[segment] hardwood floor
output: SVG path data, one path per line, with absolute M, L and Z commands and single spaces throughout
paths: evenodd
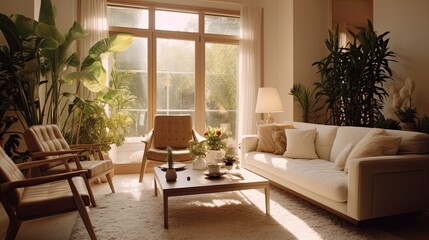
M 68 239 L 72 230 L 74 224 L 78 216 L 77 212 L 73 212 L 24 222 L 19 231 L 17 239 L 47 240 L 52 239 Z M 404 239 L 429 239 L 429 209 L 419 214 L 415 214 L 386 218 L 366 223 L 374 227 L 390 233 Z M 145 173 L 143 184 L 138 182 L 138 174 L 133 174 L 115 175 L 113 179 L 115 186 L 117 192 L 126 191 L 132 189 L 153 189 L 153 173 Z M 4 239 L 6 230 L 8 225 L 8 218 L 2 206 L 0 209 L 0 239 Z M 92 188 L 95 195 L 109 193 L 110 189 L 107 183 L 93 183 Z

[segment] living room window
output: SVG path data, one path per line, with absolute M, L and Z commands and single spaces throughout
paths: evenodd
M 120 72 L 130 72 L 130 91 L 137 97 L 133 106 L 129 110 L 132 114 L 133 123 L 128 137 L 137 137 L 144 136 L 152 127 L 152 120 L 155 114 L 191 114 L 194 122 L 194 128 L 202 134 L 207 126 L 222 127 L 228 132 L 231 140 L 235 140 L 236 130 L 238 90 L 238 50 L 240 26 L 239 12 L 168 5 L 153 4 L 146 6 L 126 6 L 109 1 L 108 8 L 108 19 L 110 35 L 121 32 L 134 34 L 135 40 L 128 50 L 114 55 L 116 68 Z

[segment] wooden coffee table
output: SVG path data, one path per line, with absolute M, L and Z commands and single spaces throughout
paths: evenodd
M 244 179 L 238 177 L 228 173 L 219 178 L 213 179 L 208 177 L 204 174 L 204 170 L 192 170 L 192 164 L 187 164 L 184 170 L 177 171 L 177 180 L 167 182 L 165 178 L 165 171 L 156 166 L 154 170 L 155 197 L 159 191 L 163 195 L 164 215 L 164 227 L 168 229 L 168 198 L 174 196 L 179 196 L 201 194 L 232 191 L 263 188 L 265 191 L 265 196 L 266 214 L 270 216 L 270 205 L 269 201 L 270 197 L 270 185 L 268 180 L 245 169 L 235 170 L 231 172 L 238 172 L 242 175 Z

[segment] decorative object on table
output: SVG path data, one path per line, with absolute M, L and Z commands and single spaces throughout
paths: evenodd
M 205 142 L 199 142 L 192 140 L 190 140 L 188 149 L 190 154 L 195 157 L 195 160 L 193 162 L 193 169 L 199 170 L 206 169 L 207 165 L 207 162 L 205 158 L 207 152 L 207 148 L 206 147 Z
M 393 94 L 392 107 L 400 122 L 400 126 L 402 130 L 415 130 L 417 112 L 415 107 L 412 107 L 412 94 L 416 85 L 412 79 L 408 77 L 405 81 L 404 85 L 399 90 L 392 87 L 392 96 Z
M 262 87 L 264 88 L 259 88 L 258 93 L 255 111 L 255 113 L 267 113 L 266 123 L 273 123 L 274 118 L 272 117 L 271 113 L 274 113 L 283 112 L 283 108 L 281 99 L 278 92 L 276 88 L 268 87 Z
M 175 168 L 174 170 L 174 165 L 172 152 L 172 148 L 169 146 L 168 145 L 167 150 L 168 154 L 167 155 L 168 168 L 166 171 L 166 180 L 169 181 L 175 181 L 177 178 L 177 174 Z
M 209 126 L 207 131 L 203 134 L 206 139 L 206 146 L 208 150 L 207 154 L 206 155 L 206 159 L 208 163 L 218 163 L 222 161 L 224 153 L 227 147 L 225 142 L 224 141 L 225 137 L 226 139 L 226 134 L 224 134 L 224 130 L 220 128 L 216 128 L 212 127 Z
M 225 170 L 221 170 L 221 165 L 217 163 L 215 164 L 209 164 L 207 167 L 208 171 L 205 171 L 204 174 L 210 178 L 218 178 L 222 176 L 228 172 Z

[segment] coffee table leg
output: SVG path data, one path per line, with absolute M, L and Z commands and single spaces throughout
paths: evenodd
M 154 180 L 154 195 L 157 196 L 157 183 L 155 177 Z
M 266 187 L 265 188 L 265 193 L 266 209 L 266 215 L 270 215 L 270 187 L 268 186 Z
M 164 211 L 164 228 L 168 229 L 168 195 L 167 197 L 164 193 L 163 197 Z

